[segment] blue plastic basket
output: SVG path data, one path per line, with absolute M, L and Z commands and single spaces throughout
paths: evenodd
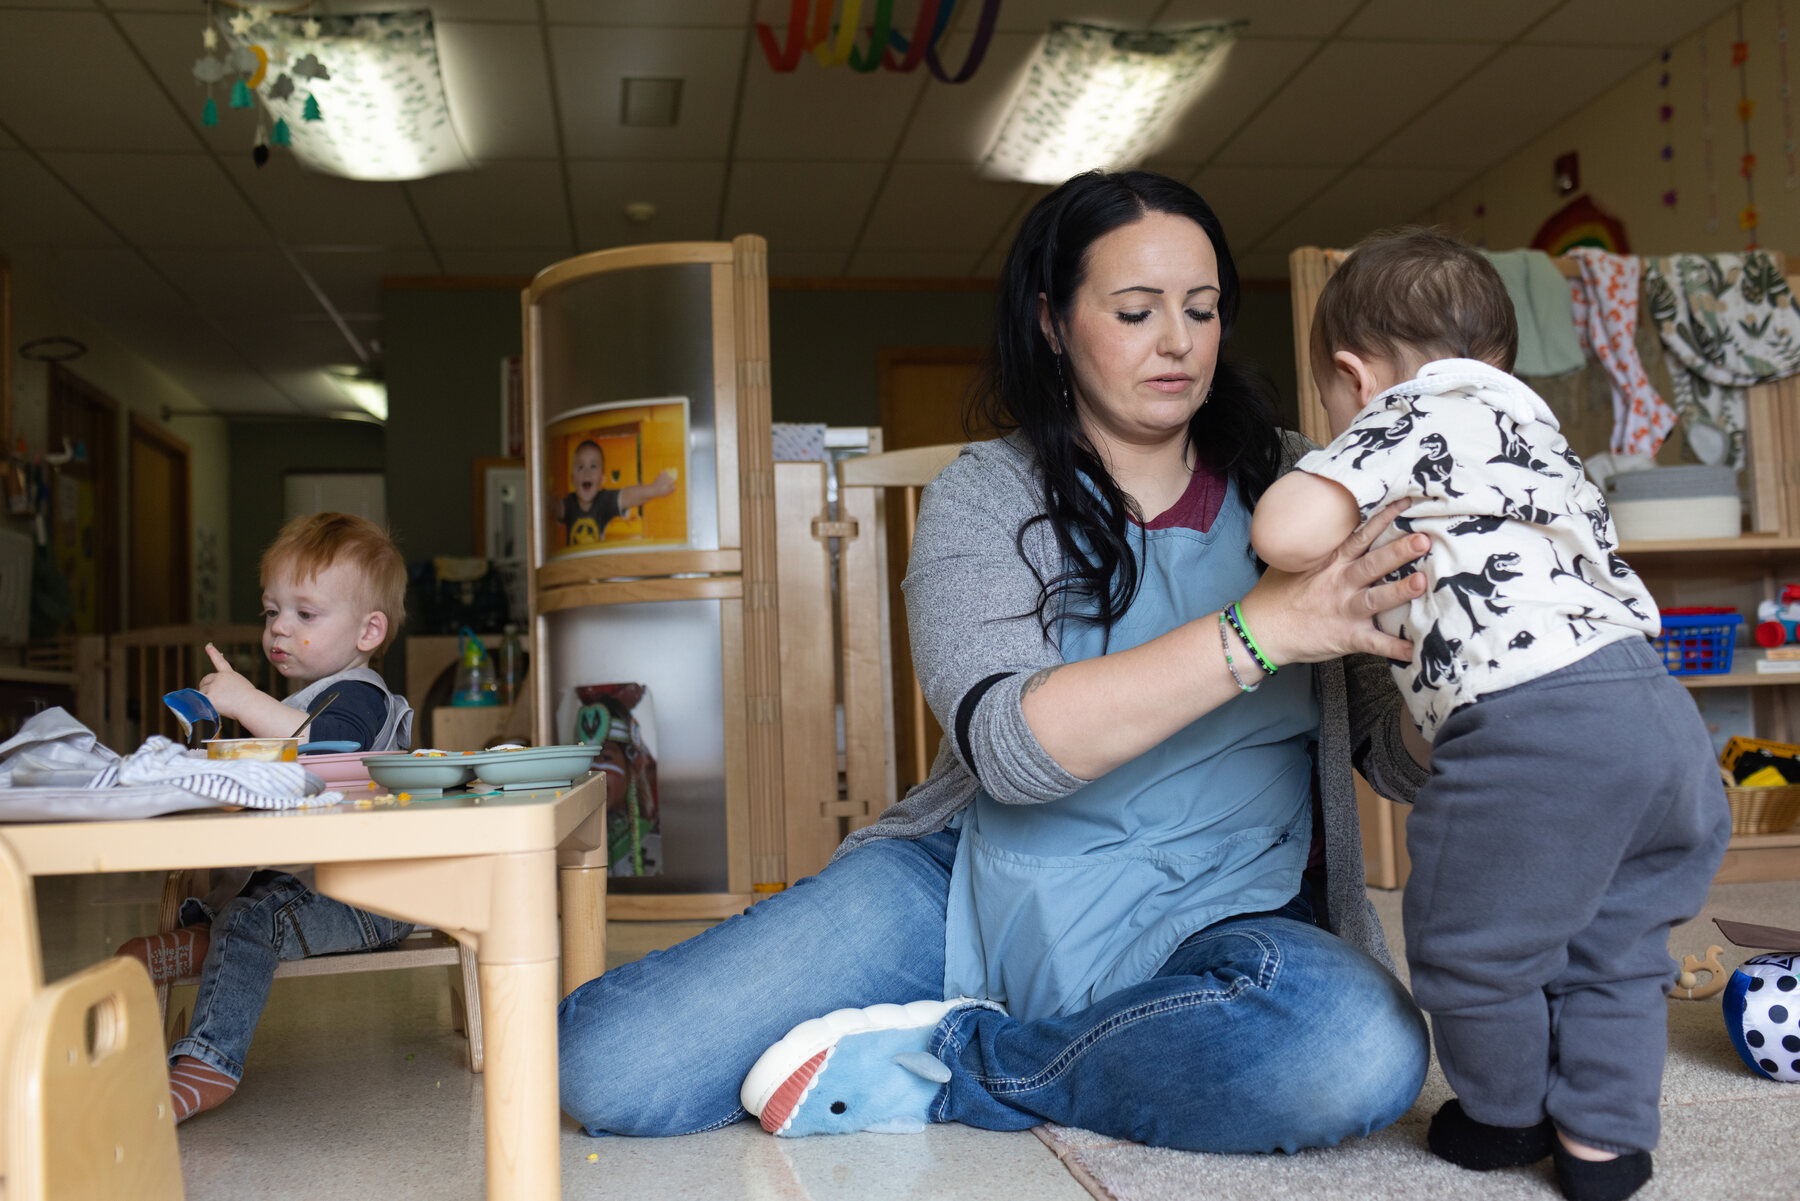
M 1669 672 L 1674 675 L 1726 674 L 1731 671 L 1737 631 L 1744 618 L 1737 612 L 1722 613 L 1682 614 L 1665 612 L 1662 616 L 1662 634 L 1652 640 Z

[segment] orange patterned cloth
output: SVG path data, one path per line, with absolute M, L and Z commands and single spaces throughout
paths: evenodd
M 1573 247 L 1563 255 L 1579 263 L 1581 277 L 1570 280 L 1575 322 L 1583 351 L 1594 353 L 1606 367 L 1612 386 L 1612 399 L 1615 417 L 1610 449 L 1614 453 L 1655 454 L 1676 422 L 1676 411 L 1652 388 L 1634 343 L 1638 317 L 1641 262 L 1637 257 L 1617 255 L 1589 247 Z

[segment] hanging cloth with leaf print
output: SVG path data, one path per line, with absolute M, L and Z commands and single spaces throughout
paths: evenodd
M 1743 254 L 1681 255 L 1645 259 L 1643 309 L 1656 326 L 1667 354 L 1676 408 L 1696 455 L 1705 463 L 1743 466 L 1747 387 L 1800 372 L 1800 309 L 1776 260 L 1764 251 Z

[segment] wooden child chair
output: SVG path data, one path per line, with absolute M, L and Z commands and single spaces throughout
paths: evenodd
M 8 1201 L 104 1201 L 127 1197 L 149 1201 L 180 1201 L 183 1191 L 164 1051 L 148 974 L 136 960 L 112 958 L 45 988 L 32 883 L 0 833 L 0 1197 Z

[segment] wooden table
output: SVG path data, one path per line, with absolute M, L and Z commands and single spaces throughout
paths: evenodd
M 131 821 L 0 824 L 0 834 L 31 876 L 236 866 L 263 863 L 314 863 L 317 891 L 364 909 L 443 929 L 476 951 L 486 1045 L 485 1107 L 487 1196 L 497 1199 L 556 1197 L 560 1193 L 559 1110 L 556 1006 L 562 993 L 602 972 L 605 878 L 605 776 L 593 774 L 564 790 L 415 800 L 404 806 L 372 800 L 379 792 L 350 791 L 343 805 L 286 811 L 207 811 Z M 563 973 L 559 990 L 557 882 L 559 866 L 564 890 Z

